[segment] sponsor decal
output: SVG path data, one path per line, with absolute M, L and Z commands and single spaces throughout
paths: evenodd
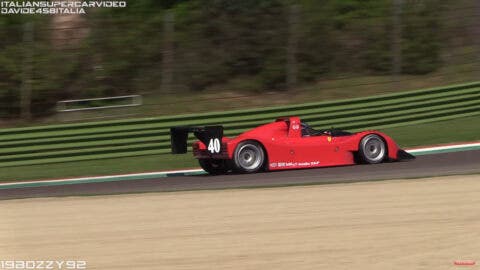
M 279 168 L 298 167 L 309 167 L 318 165 L 321 163 L 318 161 L 312 161 L 308 162 L 286 162 L 270 163 L 270 167 L 274 168 L 278 167 Z

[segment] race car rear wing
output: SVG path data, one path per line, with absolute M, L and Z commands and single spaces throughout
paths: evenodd
M 221 152 L 223 132 L 223 126 L 212 126 L 198 127 L 180 126 L 170 128 L 171 144 L 171 148 L 172 154 L 183 154 L 187 152 L 187 147 L 188 133 L 191 132 L 203 143 L 207 146 L 212 153 L 219 153 Z

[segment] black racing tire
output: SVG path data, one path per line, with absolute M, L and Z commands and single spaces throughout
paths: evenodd
M 236 148 L 233 155 L 233 166 L 236 171 L 242 173 L 254 173 L 259 171 L 264 168 L 264 166 L 266 159 L 266 155 L 264 150 L 261 144 L 255 141 L 248 140 L 239 143 Z
M 228 167 L 226 160 L 220 159 L 199 159 L 199 163 L 202 169 L 204 170 L 208 173 L 212 175 L 216 175 L 223 174 L 227 173 L 229 168 Z
M 363 163 L 372 164 L 377 164 L 383 162 L 386 158 L 388 154 L 387 149 L 385 142 L 381 136 L 374 134 L 369 134 L 362 138 L 359 145 L 359 151 L 358 151 L 360 159 Z

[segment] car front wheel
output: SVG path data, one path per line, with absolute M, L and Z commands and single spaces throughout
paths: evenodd
M 384 140 L 379 136 L 375 134 L 371 134 L 364 137 L 361 141 L 359 147 L 359 155 L 361 159 L 364 163 L 375 164 L 380 163 L 386 158 L 387 152 L 386 146 Z

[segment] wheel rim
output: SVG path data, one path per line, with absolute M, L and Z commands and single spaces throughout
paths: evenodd
M 257 146 L 249 144 L 248 144 L 241 146 L 241 147 L 238 152 L 237 157 L 238 162 L 241 167 L 247 170 L 254 170 L 258 168 L 262 164 L 263 160 L 263 154 L 262 152 Z
M 385 145 L 383 141 L 379 138 L 375 137 L 372 137 L 367 139 L 364 145 L 364 153 L 366 157 L 370 160 L 375 162 L 380 161 L 384 158 L 385 152 Z

